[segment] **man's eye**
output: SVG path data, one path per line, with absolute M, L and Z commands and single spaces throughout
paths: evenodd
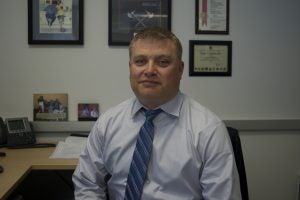
M 146 64 L 146 60 L 142 59 L 138 59 L 134 61 L 134 64 L 138 66 L 142 66 Z
M 162 67 L 165 67 L 169 65 L 170 64 L 170 60 L 166 59 L 162 59 L 158 61 L 158 65 Z

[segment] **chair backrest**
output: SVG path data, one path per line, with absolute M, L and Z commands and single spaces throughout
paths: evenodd
M 249 200 L 248 190 L 246 174 L 243 156 L 241 143 L 238 130 L 234 128 L 230 127 L 227 127 L 228 132 L 229 134 L 233 149 L 237 167 L 239 175 L 240 181 L 240 186 L 242 197 L 243 200 Z

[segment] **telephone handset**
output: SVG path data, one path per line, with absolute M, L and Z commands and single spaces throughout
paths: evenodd
M 7 144 L 8 147 L 14 147 L 18 146 L 34 144 L 36 140 L 35 136 L 32 130 L 29 122 L 27 117 L 21 117 L 19 118 L 6 118 L 5 123 L 5 125 L 1 117 L 0 119 L 0 123 L 1 127 L 0 132 L 0 144 Z
M 7 131 L 6 127 L 2 118 L 0 116 L 0 145 L 2 144 L 6 144 L 7 142 Z

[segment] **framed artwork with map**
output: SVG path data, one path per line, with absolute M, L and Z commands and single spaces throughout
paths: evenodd
M 138 0 L 140 1 L 132 0 L 109 0 L 109 32 L 108 41 L 109 45 L 127 46 L 137 31 L 141 30 L 147 27 L 162 27 L 171 30 L 171 0 Z

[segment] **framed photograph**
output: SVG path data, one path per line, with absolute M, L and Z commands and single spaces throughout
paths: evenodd
M 83 44 L 83 0 L 28 0 L 28 44 L 68 44 L 79 45 Z
M 34 94 L 33 97 L 33 101 L 34 111 L 33 109 L 34 116 L 34 120 L 37 121 L 67 121 L 68 119 L 68 95 L 63 93 L 64 94 L 56 93 L 50 93 L 48 94 Z
M 232 41 L 210 41 L 190 40 L 189 43 L 189 75 L 192 76 L 231 76 L 232 72 Z
M 195 33 L 198 34 L 222 34 L 224 35 L 229 34 L 229 0 L 195 0 L 196 4 L 195 19 Z
M 171 30 L 171 0 L 109 0 L 109 36 L 108 41 L 109 45 L 113 45 L 124 46 L 128 45 L 133 37 L 137 31 L 141 30 L 147 27 L 162 27 Z
M 98 119 L 99 115 L 99 104 L 95 103 L 79 103 L 78 106 L 78 121 L 96 121 Z

